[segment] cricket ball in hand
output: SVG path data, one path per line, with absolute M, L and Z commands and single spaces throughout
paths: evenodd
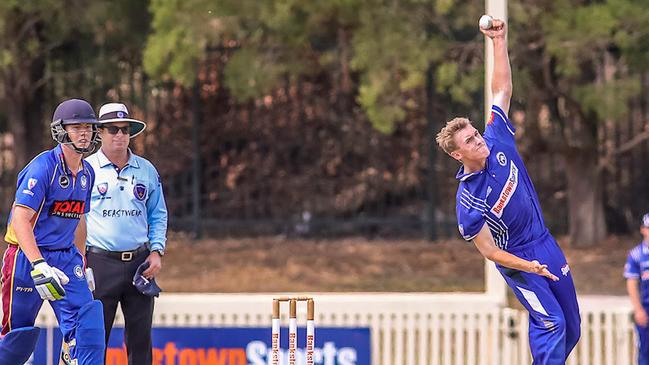
M 479 27 L 484 30 L 487 30 L 492 28 L 493 24 L 493 19 L 491 16 L 487 15 L 482 15 L 480 19 L 479 20 Z

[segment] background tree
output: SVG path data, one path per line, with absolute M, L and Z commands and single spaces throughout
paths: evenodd
M 549 112 L 550 125 L 544 133 L 532 134 L 550 148 L 561 151 L 565 165 L 569 218 L 569 234 L 574 245 L 591 246 L 606 237 L 607 229 L 603 190 L 602 169 L 600 158 L 603 147 L 602 125 L 628 119 L 631 102 L 640 96 L 642 72 L 646 71 L 647 63 L 649 27 L 649 12 L 645 6 L 635 1 L 619 0 L 592 2 L 561 0 L 557 1 L 525 1 L 511 4 L 510 26 L 513 30 L 510 45 L 514 50 L 514 61 L 516 82 L 514 96 L 520 104 L 526 106 L 530 123 L 538 122 L 545 111 Z
M 482 79 L 481 63 L 474 59 L 481 53 L 481 39 L 475 32 L 475 19 L 480 15 L 480 7 L 475 4 L 450 0 L 441 2 L 415 0 L 402 2 L 346 0 L 319 2 L 302 0 L 255 2 L 197 0 L 181 2 L 153 0 L 151 6 L 153 17 L 153 32 L 149 39 L 144 60 L 145 69 L 157 78 L 170 77 L 189 85 L 194 82 L 200 61 L 205 60 L 208 48 L 235 45 L 240 49 L 229 61 L 226 67 L 226 85 L 233 95 L 242 100 L 267 93 L 287 76 L 293 77 L 325 70 L 336 74 L 340 89 L 356 93 L 359 102 L 376 128 L 385 132 L 393 131 L 395 124 L 406 117 L 407 111 L 422 106 L 421 93 L 428 69 L 432 66 L 438 74 L 440 92 L 450 91 L 453 100 L 468 106 L 478 94 Z
M 108 89 L 120 90 L 125 60 L 136 69 L 141 63 L 141 51 L 148 29 L 147 2 L 111 1 L 70 1 L 64 2 L 52 0 L 26 1 L 7 0 L 0 3 L 0 102 L 7 121 L 7 129 L 12 135 L 16 168 L 22 168 L 28 161 L 45 148 L 45 142 L 49 140 L 49 121 L 57 103 L 68 97 L 82 97 L 94 102 L 103 98 Z M 74 8 L 74 16 L 70 15 Z
M 44 139 L 44 87 L 50 76 L 46 68 L 48 56 L 53 49 L 61 45 L 65 36 L 70 33 L 70 21 L 64 20 L 67 8 L 64 3 L 56 1 L 3 1 L 0 5 L 0 75 L 1 81 L 0 98 L 8 124 L 8 129 L 12 132 L 16 166 L 22 166 L 32 157 L 42 150 Z
M 411 141 L 413 153 L 407 163 L 417 171 L 421 168 L 419 156 L 428 156 L 427 150 L 436 151 L 431 139 L 425 137 L 442 122 L 453 107 L 465 109 L 476 99 L 481 101 L 482 65 L 480 61 L 482 37 L 474 30 L 480 7 L 460 2 L 409 1 L 394 3 L 379 1 L 342 1 L 316 2 L 295 0 L 258 3 L 199 1 L 187 2 L 152 1 L 153 29 L 145 54 L 144 66 L 157 79 L 175 79 L 189 86 L 196 80 L 201 64 L 205 63 L 208 55 L 218 51 L 230 52 L 223 71 L 226 89 L 241 102 L 263 97 L 287 82 L 295 86 L 304 78 L 323 78 L 334 83 L 329 108 L 340 122 L 354 117 L 359 124 L 368 119 L 376 129 L 388 135 L 404 135 L 396 130 L 399 123 L 408 120 L 419 127 L 429 125 L 430 129 Z M 420 186 L 428 185 L 428 197 L 438 193 L 440 181 L 430 178 L 419 181 Z M 430 176 L 434 176 L 435 155 L 430 155 L 427 169 Z M 359 119 L 355 112 L 359 105 L 365 112 L 367 117 Z M 433 207 L 426 215 L 438 215 L 438 207 Z M 481 118 L 481 111 L 475 107 L 473 115 Z M 440 81 L 432 85 L 433 78 Z M 383 170 L 374 164 L 373 169 Z M 427 79 L 431 86 L 425 88 Z M 427 122 L 425 110 L 429 110 Z
M 148 119 L 150 130 L 135 145 L 160 161 L 161 173 L 183 181 L 168 186 L 186 186 L 193 177 L 180 173 L 194 154 L 202 155 L 201 200 L 219 199 L 229 211 L 240 209 L 243 220 L 251 209 L 260 217 L 295 215 L 297 210 L 318 207 L 323 215 L 365 215 L 367 207 L 397 201 L 395 208 L 422 223 L 434 215 L 438 223 L 453 225 L 453 161 L 436 156 L 432 136 L 449 117 L 462 114 L 480 122 L 483 109 L 483 38 L 474 24 L 483 10 L 482 2 L 415 0 L 392 2 L 380 0 L 284 1 L 186 0 L 60 2 L 41 0 L 28 2 L 6 1 L 0 5 L 0 128 L 6 132 L 0 148 L 10 143 L 14 151 L 10 165 L 2 153 L 3 181 L 12 186 L 9 170 L 23 165 L 49 143 L 48 120 L 55 105 L 66 97 L 84 97 L 95 105 L 116 99 L 129 103 L 135 114 Z M 628 155 L 637 160 L 647 134 L 634 127 L 649 116 L 646 93 L 649 88 L 647 10 L 635 1 L 526 0 L 510 3 L 510 45 L 515 82 L 512 118 L 519 128 L 520 147 L 532 171 L 551 227 L 569 230 L 560 222 L 570 221 L 570 233 L 574 244 L 595 243 L 605 235 L 607 223 L 623 232 L 621 221 L 632 222 L 645 200 L 628 181 L 641 181 L 646 174 L 626 171 L 631 164 L 620 164 Z M 189 119 L 203 114 L 198 144 L 191 141 Z M 443 197 L 426 209 L 422 202 L 435 196 Z M 182 190 L 178 188 L 179 206 L 187 206 Z M 254 183 L 260 179 L 278 185 L 259 187 Z M 401 213 L 382 209 L 385 216 Z M 242 200 L 254 208 L 240 207 Z

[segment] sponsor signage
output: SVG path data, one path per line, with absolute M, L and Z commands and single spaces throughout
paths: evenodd
M 271 365 L 271 328 L 196 328 L 176 327 L 170 328 L 158 327 L 153 329 L 153 365 Z M 314 363 L 321 365 L 370 365 L 370 328 L 344 328 L 316 327 Z M 48 335 L 47 330 L 43 329 L 34 355 L 27 364 L 32 365 L 49 365 L 48 346 L 52 349 L 52 354 L 58 354 L 61 341 L 61 335 L 57 328 Z M 126 350 L 123 342 L 124 328 L 113 328 L 106 357 L 106 365 L 128 365 Z M 298 328 L 298 349 L 296 355 L 298 364 L 304 364 L 306 333 L 305 328 Z M 280 364 L 287 365 L 288 332 L 287 328 L 282 328 L 281 343 Z

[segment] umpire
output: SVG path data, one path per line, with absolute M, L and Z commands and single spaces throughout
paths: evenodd
M 152 349 L 151 332 L 155 293 L 146 290 L 142 292 L 134 286 L 134 275 L 141 264 L 149 265 L 142 275 L 152 283 L 160 270 L 166 242 L 167 212 L 160 178 L 156 169 L 148 160 L 136 155 L 128 148 L 130 139 L 142 132 L 146 126 L 144 122 L 130 118 L 126 106 L 119 103 L 109 103 L 102 106 L 99 113 L 99 134 L 102 144 L 101 149 L 86 159 L 94 169 L 96 177 L 92 190 L 91 205 L 87 220 L 87 265 L 93 269 L 96 288 L 93 296 L 103 302 L 106 342 L 108 342 L 118 303 L 120 302 L 125 321 L 125 340 L 129 365 L 150 365 L 152 361 Z

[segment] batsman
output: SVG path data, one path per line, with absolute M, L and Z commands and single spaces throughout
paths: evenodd
M 86 230 L 85 215 L 89 210 L 91 191 L 94 181 L 94 173 L 90 165 L 82 160 L 82 156 L 94 147 L 97 136 L 97 121 L 92 107 L 85 100 L 71 99 L 63 102 L 56 108 L 51 125 L 52 138 L 59 144 L 54 148 L 41 153 L 25 166 L 18 176 L 15 200 L 11 210 L 5 240 L 9 244 L 3 256 L 2 271 L 2 308 L 3 312 L 0 345 L 0 365 L 22 365 L 27 361 L 34 350 L 40 330 L 34 327 L 36 317 L 45 299 L 50 302 L 66 342 L 70 344 L 73 362 L 80 365 L 104 365 L 104 337 L 103 314 L 101 303 L 94 300 L 85 277 L 84 255 Z

